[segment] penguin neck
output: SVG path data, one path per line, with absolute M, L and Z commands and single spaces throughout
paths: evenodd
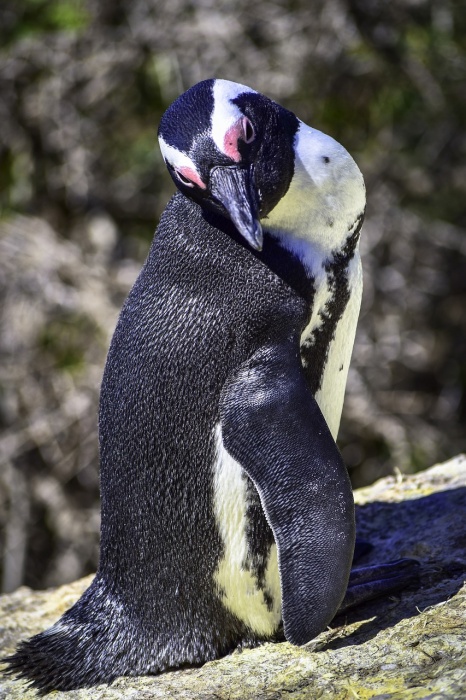
M 264 245 L 261 251 L 253 250 L 242 235 L 238 231 L 230 219 L 211 210 L 201 209 L 203 217 L 207 223 L 226 234 L 238 245 L 245 249 L 254 257 L 281 279 L 310 305 L 314 299 L 314 286 L 311 279 L 302 262 L 292 251 L 285 248 L 281 245 L 279 239 L 268 235 L 265 230 Z
M 325 269 L 335 258 L 343 253 L 351 259 L 357 246 L 359 231 L 363 219 L 365 204 L 365 188 L 361 172 L 347 151 L 332 138 L 300 122 L 294 145 L 295 154 L 294 173 L 287 192 L 273 210 L 262 221 L 263 229 L 283 248 L 291 253 L 303 266 L 308 277 L 316 281 L 325 276 Z

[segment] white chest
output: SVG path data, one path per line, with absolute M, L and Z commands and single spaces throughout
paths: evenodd
M 248 500 L 246 476 L 240 464 L 234 460 L 224 448 L 220 424 L 215 428 L 215 438 L 217 451 L 213 474 L 215 517 L 224 548 L 223 555 L 219 562 L 215 575 L 215 580 L 222 603 L 255 633 L 262 636 L 272 636 L 278 627 L 281 619 L 281 593 L 278 563 L 277 547 L 274 543 L 270 549 L 263 585 L 259 586 L 258 581 L 249 565 L 249 547 L 247 535 L 247 518 Z
M 310 319 L 301 337 L 302 359 L 310 385 L 335 439 L 338 432 L 348 371 L 362 295 L 362 271 L 357 242 L 365 205 L 365 187 L 359 168 L 346 150 L 332 138 L 302 123 L 295 137 L 295 171 L 287 193 L 263 222 L 263 226 L 288 250 L 301 261 L 314 288 L 314 296 Z
M 316 290 L 311 317 L 301 336 L 302 360 L 306 372 L 312 379 L 311 384 L 315 390 L 315 397 L 324 416 L 334 439 L 336 440 L 340 422 L 349 367 L 354 342 L 362 295 L 362 269 L 359 253 L 356 251 L 340 281 L 346 285 L 348 299 L 338 299 L 338 295 L 342 295 L 343 291 L 336 288 L 331 277 L 325 275 L 316 281 Z

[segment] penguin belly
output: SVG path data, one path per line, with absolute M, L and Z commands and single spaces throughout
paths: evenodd
M 215 573 L 215 578 L 221 603 L 259 637 L 270 638 L 277 633 L 281 620 L 281 595 L 277 548 L 272 531 L 266 519 L 257 490 L 239 463 L 234 460 L 224 447 L 220 424 L 215 431 L 217 449 L 214 470 L 214 504 L 216 521 L 223 545 L 223 551 Z

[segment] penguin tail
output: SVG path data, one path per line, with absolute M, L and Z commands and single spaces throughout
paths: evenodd
M 7 669 L 2 672 L 8 675 L 14 675 L 19 679 L 24 680 L 42 696 L 56 690 L 66 691 L 82 687 L 87 687 L 103 681 L 111 682 L 114 677 L 99 678 L 92 669 L 81 663 L 78 641 L 74 634 L 69 631 L 65 633 L 58 624 L 48 630 L 33 637 L 29 640 L 21 643 L 14 654 L 1 660 L 7 664 Z
M 119 603 L 108 594 L 102 581 L 95 580 L 76 604 L 71 608 L 50 628 L 20 643 L 14 654 L 1 660 L 8 665 L 3 673 L 25 680 L 42 696 L 54 690 L 66 691 L 74 689 L 88 687 L 102 683 L 111 683 L 117 676 L 134 674 L 134 668 L 131 657 L 134 653 L 134 639 L 131 639 L 131 625 L 127 625 Z

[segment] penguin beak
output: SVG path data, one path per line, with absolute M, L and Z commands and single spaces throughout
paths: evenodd
M 257 195 L 252 180 L 252 173 L 250 169 L 233 166 L 216 166 L 211 170 L 210 179 L 210 188 L 213 197 L 223 205 L 236 228 L 254 250 L 261 251 L 263 246 L 263 234 L 258 212 Z

